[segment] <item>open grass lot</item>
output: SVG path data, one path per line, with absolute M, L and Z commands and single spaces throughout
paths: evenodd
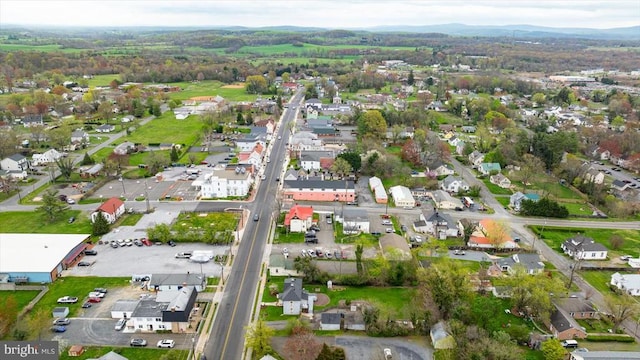
M 193 97 L 202 96 L 210 96 L 214 97 L 218 95 L 229 101 L 254 101 L 257 96 L 252 94 L 248 94 L 244 89 L 244 83 L 241 87 L 233 86 L 226 86 L 222 83 L 217 81 L 205 81 L 207 80 L 199 82 L 187 82 L 171 83 L 172 86 L 180 86 L 183 91 L 171 93 L 169 95 L 172 99 L 181 100 L 185 100 Z
M 172 230 L 178 232 L 187 232 L 192 229 L 203 229 L 209 227 L 215 227 L 216 231 L 223 232 L 226 230 L 231 230 L 235 231 L 239 218 L 239 214 L 233 213 L 216 212 L 214 213 L 181 213 L 176 220 L 172 227 Z
M 159 143 L 183 144 L 189 146 L 193 144 L 199 139 L 202 134 L 202 129 L 203 125 L 197 116 L 191 116 L 183 120 L 176 120 L 173 112 L 166 112 L 161 116 L 152 120 L 145 125 L 135 130 L 131 135 L 127 136 L 124 140 L 142 144 Z
M 91 234 L 92 227 L 88 216 L 82 216 L 80 210 L 66 210 L 57 222 L 51 223 L 45 222 L 40 214 L 32 212 L 0 212 L 0 229 L 6 233 L 42 233 L 73 234 Z M 74 223 L 69 224 L 67 219 L 74 215 L 76 219 Z
M 613 253 L 626 254 L 636 256 L 640 255 L 640 230 L 602 229 L 566 228 L 554 227 L 550 227 L 532 226 L 532 230 L 538 234 L 543 230 L 542 239 L 551 247 L 555 250 L 561 252 L 560 245 L 567 239 L 574 236 L 579 233 L 587 237 L 591 237 L 597 242 L 602 244 L 611 250 L 611 246 L 609 240 L 613 235 L 619 235 L 624 240 L 621 247 Z M 609 259 L 616 255 L 609 252 Z
M 91 155 L 93 159 L 96 163 L 100 163 L 101 162 L 109 156 L 113 151 L 115 147 L 110 146 L 101 149 L 96 152 L 92 155 Z
M 19 290 L 15 291 L 0 291 L 0 308 L 5 308 L 6 303 L 9 298 L 13 297 L 16 303 L 16 308 L 20 311 L 32 300 L 33 300 L 40 291 L 32 290 Z
M 118 74 L 109 74 L 105 75 L 94 75 L 92 79 L 88 79 L 88 83 L 89 87 L 105 86 L 109 86 L 112 80 L 116 80 L 120 81 L 120 75 Z
M 281 226 L 276 233 L 273 242 L 274 244 L 295 243 L 304 243 L 304 233 L 291 232 L 287 232 L 285 228 Z
M 147 348 L 130 348 L 122 347 L 124 348 L 102 347 L 85 347 L 84 353 L 78 357 L 70 357 L 68 354 L 68 348 L 60 354 L 60 360 L 67 360 L 76 359 L 80 360 L 91 359 L 96 359 L 111 351 L 113 351 L 128 359 L 145 360 L 155 360 L 159 359 L 164 355 L 170 352 L 175 353 L 175 357 L 172 355 L 171 359 L 187 359 L 188 354 L 188 350 L 181 350 L 173 349 L 169 351 L 163 349 L 159 349 L 151 347 Z
M 462 125 L 462 118 L 458 117 L 453 114 L 446 112 L 442 112 L 430 111 L 430 115 L 431 113 L 438 124 L 443 124 Z
M 609 294 L 614 294 L 609 287 L 609 284 L 611 280 L 611 275 L 615 272 L 611 271 L 597 270 L 599 271 L 581 271 L 580 274 L 583 278 L 586 281 L 604 295 Z
M 53 283 L 49 285 L 49 290 L 34 307 L 31 313 L 36 313 L 40 310 L 46 311 L 48 315 L 54 307 L 61 306 L 57 303 L 57 299 L 64 296 L 78 297 L 78 302 L 74 304 L 66 304 L 62 306 L 69 306 L 69 317 L 74 317 L 81 309 L 83 303 L 83 299 L 96 287 L 103 287 L 109 289 L 119 287 L 129 286 L 130 278 L 89 277 L 64 277 L 58 279 Z
M 514 193 L 509 189 L 505 189 L 498 186 L 490 182 L 488 177 L 483 179 L 482 180 L 492 194 L 499 195 L 511 195 Z
M 593 212 L 589 206 L 583 203 L 576 203 L 572 202 L 560 201 L 560 205 L 565 206 L 568 210 L 570 215 L 584 216 L 588 216 L 592 215 Z
M 135 226 L 139 220 L 143 217 L 143 214 L 140 214 L 136 213 L 134 214 L 128 214 L 124 216 L 124 219 L 117 225 L 124 226 Z

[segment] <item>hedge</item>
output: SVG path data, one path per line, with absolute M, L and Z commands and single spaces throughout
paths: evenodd
M 617 342 L 627 342 L 631 343 L 636 341 L 635 340 L 634 338 L 628 335 L 617 335 L 613 334 L 611 335 L 588 335 L 586 339 L 587 341 L 598 342 L 616 341 Z

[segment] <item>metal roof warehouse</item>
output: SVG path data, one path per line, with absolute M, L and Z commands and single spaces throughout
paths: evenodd
M 87 234 L 13 234 L 1 233 L 0 238 L 0 274 L 8 274 L 10 281 L 45 282 L 53 282 L 67 266 L 78 258 L 87 245 L 84 241 L 91 235 Z

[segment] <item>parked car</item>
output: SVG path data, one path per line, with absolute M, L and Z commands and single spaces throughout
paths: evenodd
M 77 297 L 65 296 L 57 299 L 57 303 L 61 304 L 66 303 L 76 303 L 78 302 L 78 298 Z
M 133 245 L 133 243 L 132 239 L 126 239 L 125 242 L 125 246 L 129 246 L 129 247 Z
M 115 241 L 111 241 L 110 244 L 111 247 L 114 248 L 118 248 L 119 246 L 117 242 Z
M 310 226 L 309 230 L 310 230 L 318 232 L 320 231 L 320 227 L 316 224 L 314 224 Z
M 382 225 L 392 225 L 392 221 L 387 219 L 381 221 Z
M 172 247 L 175 247 L 176 245 L 176 244 L 173 240 L 169 240 L 167 244 Z
M 82 308 L 89 308 L 93 305 L 92 304 L 88 302 L 84 302 L 82 306 Z
M 98 297 L 92 297 L 88 298 L 87 302 L 92 303 L 100 303 L 101 301 L 102 300 Z
M 64 326 L 52 326 L 51 329 L 52 332 L 61 333 L 66 331 L 66 327 Z
M 141 240 L 139 239 L 134 239 L 133 242 L 133 244 L 139 247 L 143 246 L 143 244 Z
M 125 326 L 128 320 L 123 318 L 118 320 L 115 326 L 115 330 L 118 331 L 122 330 Z
M 403 232 L 406 232 L 408 230 L 406 225 L 401 225 L 401 227 L 400 227 Z
M 393 228 L 386 228 L 385 231 L 387 233 L 393 233 L 395 232 Z
M 372 231 L 374 232 L 371 232 L 371 235 L 377 236 L 381 236 L 381 232 L 376 231 Z
M 104 294 L 108 293 L 108 290 L 105 288 L 94 288 L 94 292 L 102 293 Z
M 189 259 L 193 255 L 192 252 L 180 252 L 175 254 L 175 258 Z
M 81 261 L 79 262 L 78 262 L 77 266 L 80 267 L 87 267 L 92 265 L 94 263 L 85 261 Z
M 99 253 L 95 250 L 91 249 L 89 250 L 84 250 L 84 254 L 90 256 L 95 256 Z
M 75 204 L 76 202 L 75 200 L 71 198 L 67 198 L 66 202 L 69 204 Z
M 130 346 L 135 347 L 142 347 L 147 346 L 147 341 L 143 339 L 135 338 L 130 340 Z
M 307 257 L 308 255 L 307 251 L 304 249 L 302 249 L 301 252 L 301 256 L 303 257 Z
M 126 246 L 126 241 L 123 239 L 118 239 L 117 242 L 120 247 L 122 247 Z
M 90 292 L 88 296 L 91 298 L 92 297 L 103 298 L 105 297 L 105 293 L 99 292 L 93 291 L 95 292 Z
M 467 253 L 463 250 L 454 250 L 454 255 L 464 255 Z
M 70 324 L 70 320 L 67 318 L 58 318 L 54 320 L 53 323 L 54 326 L 68 325 Z
M 159 348 L 173 348 L 175 345 L 175 341 L 171 339 L 166 339 L 158 341 L 157 346 Z
M 148 246 L 152 246 L 152 244 L 150 240 L 146 238 L 143 238 L 140 240 L 143 245 Z

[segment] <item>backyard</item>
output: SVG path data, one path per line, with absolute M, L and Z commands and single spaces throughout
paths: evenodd
M 66 210 L 57 221 L 50 223 L 43 220 L 41 214 L 35 214 L 31 211 L 11 212 L 0 212 L 0 226 L 3 232 L 18 233 L 34 233 L 91 234 L 92 230 L 92 226 L 88 216 L 81 216 L 81 211 L 77 210 Z M 67 221 L 74 216 L 76 219 L 72 224 Z
M 631 255 L 636 257 L 640 256 L 640 230 L 606 229 L 569 228 L 532 226 L 532 230 L 537 234 L 553 249 L 561 253 L 560 245 L 569 238 L 580 234 L 586 237 L 593 238 L 595 242 L 602 244 L 610 250 L 619 255 Z M 613 250 L 610 239 L 615 236 L 619 236 L 622 240 L 620 244 L 617 244 L 617 248 Z M 615 257 L 615 255 L 610 253 L 609 258 Z

